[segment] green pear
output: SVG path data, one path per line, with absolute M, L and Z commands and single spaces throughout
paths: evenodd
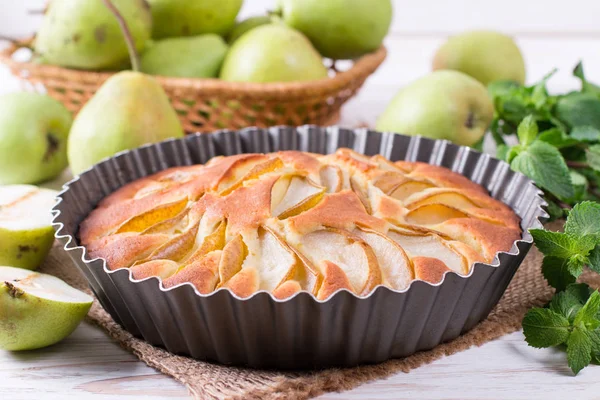
M 37 268 L 44 261 L 54 242 L 54 230 L 51 224 L 51 209 L 54 205 L 57 192 L 52 190 L 42 189 L 28 185 L 9 185 L 0 187 L 0 265 L 7 265 L 32 270 Z
M 216 78 L 228 49 L 227 45 L 221 36 L 214 34 L 207 34 L 196 36 L 164 39 L 156 42 L 141 55 L 141 71 L 149 74 L 175 77 Z
M 117 19 L 105 5 L 102 0 L 51 0 L 34 43 L 35 52 L 43 57 L 45 63 L 80 69 L 120 69 L 128 65 L 128 49 Z M 113 4 L 117 8 L 127 24 L 135 43 L 136 48 L 140 51 L 144 48 L 145 42 L 150 38 L 152 24 L 150 11 L 145 0 L 112 0 Z
M 184 134 L 179 119 L 167 96 L 158 82 L 150 76 L 138 72 L 124 71 L 114 75 L 107 80 L 81 110 L 75 119 L 68 139 L 68 157 L 72 172 L 78 174 L 105 158 L 124 150 L 135 148 L 147 143 L 154 143 L 170 138 L 181 138 Z
M 67 165 L 66 149 L 68 133 L 72 123 L 71 113 L 59 102 L 48 96 L 35 93 L 21 92 L 0 96 L 0 185 L 23 183 L 38 183 L 55 177 L 61 173 Z
M 229 33 L 227 39 L 228 43 L 231 44 L 233 43 L 240 37 L 245 33 L 259 26 L 265 25 L 271 23 L 271 17 L 267 16 L 253 16 L 255 17 L 250 17 L 237 23 Z
M 30 350 L 41 348 L 57 343 L 71 334 L 87 314 L 93 301 L 92 297 L 70 286 L 60 279 L 49 275 L 7 266 L 0 266 L 0 348 L 13 351 Z
M 446 69 L 456 70 L 467 74 L 478 80 L 485 85 L 497 80 L 512 81 L 523 84 L 526 76 L 525 65 L 521 52 L 512 38 L 504 34 L 492 31 L 470 31 L 449 38 L 438 50 L 433 61 L 433 70 Z
M 181 36 L 194 36 L 206 33 L 215 33 L 223 36 L 227 34 L 235 24 L 235 20 L 244 0 L 148 0 L 150 5 L 153 19 L 153 28 L 152 37 L 156 39 Z
M 233 44 L 225 58 L 220 75 L 221 79 L 229 81 L 258 82 L 280 82 L 316 80 L 326 78 L 328 73 L 320 55 L 314 48 L 306 37 L 299 32 L 279 23 L 275 23 L 257 27 L 246 33 Z
M 281 0 L 279 4 L 279 11 L 285 23 L 305 34 L 324 57 L 335 59 L 353 59 L 375 50 L 380 47 L 390 27 L 392 19 L 392 4 L 391 0 L 291 0 Z
M 435 139 L 447 139 L 457 144 L 469 146 L 474 144 L 482 138 L 492 120 L 494 111 L 492 102 L 485 87 L 481 83 L 467 75 L 460 72 L 448 70 L 434 72 L 413 82 L 401 90 L 393 99 L 377 122 L 376 129 L 382 131 L 390 131 L 410 135 L 420 135 Z

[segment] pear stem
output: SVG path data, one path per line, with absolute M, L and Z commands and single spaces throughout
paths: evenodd
M 128 50 L 133 71 L 140 72 L 140 61 L 134 41 L 130 31 L 125 20 L 119 11 L 114 5 L 111 0 L 103 0 L 103 2 L 107 8 L 111 11 L 116 18 L 123 33 Z

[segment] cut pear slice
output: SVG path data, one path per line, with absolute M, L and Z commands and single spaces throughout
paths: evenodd
M 90 309 L 94 298 L 70 286 L 58 278 L 48 275 L 11 267 L 0 267 L 0 348 L 8 350 L 30 350 L 45 347 L 58 342 L 72 333 Z
M 184 209 L 188 203 L 188 199 L 185 198 L 180 200 L 166 204 L 160 205 L 139 215 L 132 217 L 121 225 L 115 233 L 134 232 L 141 232 L 146 230 L 150 227 L 167 220 L 170 220 L 180 214 Z
M 290 280 L 283 283 L 272 292 L 273 296 L 278 299 L 282 300 L 290 297 L 296 293 L 302 290 L 301 284 L 294 280 Z
M 390 189 L 389 195 L 394 198 L 398 200 L 403 201 L 407 199 L 414 194 L 435 187 L 435 186 L 427 182 L 415 181 L 409 181 L 399 185 L 391 190 Z
M 271 206 L 272 214 L 280 219 L 285 219 L 299 214 L 313 207 L 320 202 L 323 197 L 325 192 L 325 188 L 316 185 L 306 178 L 298 176 L 292 176 L 284 196 L 276 195 L 282 200 L 276 204 L 272 202 Z M 278 192 L 282 189 L 277 188 Z M 272 195 L 272 201 L 274 200 Z
M 223 249 L 223 253 L 220 260 L 218 269 L 219 277 L 219 286 L 223 286 L 225 284 L 242 269 L 243 263 L 248 254 L 248 249 L 242 237 L 239 233 L 232 240 L 227 243 Z
M 424 194 L 410 203 L 406 203 L 406 207 L 410 209 L 414 209 L 424 205 L 439 204 L 451 207 L 458 210 L 468 210 L 474 208 L 481 208 L 467 197 L 460 193 L 449 191 L 444 191 L 442 192 L 436 191 L 428 194 Z
M 237 172 L 241 174 L 241 178 L 233 183 L 229 185 L 228 182 L 223 182 L 220 186 L 220 195 L 225 196 L 242 186 L 247 181 L 257 179 L 262 175 L 274 171 L 283 167 L 284 165 L 280 158 L 271 158 L 266 161 L 253 164 L 250 160 L 243 168 L 239 168 Z M 244 175 L 243 172 L 247 172 Z
M 319 172 L 321 182 L 321 185 L 325 187 L 327 193 L 334 193 L 338 192 L 342 189 L 343 183 L 343 175 L 339 167 L 334 165 L 326 165 L 321 168 Z
M 372 208 L 367 192 L 366 194 L 366 189 L 363 189 L 358 181 L 355 177 L 350 177 L 350 184 L 352 191 L 356 194 L 360 201 L 363 205 L 367 213 L 372 214 Z
M 200 231 L 196 238 L 196 244 L 200 240 L 200 244 L 196 246 L 190 257 L 185 260 L 186 264 L 192 263 L 203 258 L 207 253 L 217 250 L 221 250 L 225 246 L 226 234 L 226 229 L 227 225 L 225 221 L 221 221 L 213 232 L 201 238 L 200 237 Z
M 324 276 L 323 261 L 329 261 L 336 265 L 346 274 L 354 292 L 360 295 L 368 294 L 374 287 L 382 282 L 381 275 L 376 256 L 371 248 L 363 241 L 345 230 L 327 229 L 313 232 L 303 236 L 297 246 L 298 250 L 308 258 L 311 263 L 321 268 L 321 272 Z
M 148 258 L 136 264 L 143 263 L 143 262 L 161 259 L 170 259 L 176 261 L 183 260 L 193 248 L 198 230 L 198 226 L 197 224 L 168 241 L 152 252 Z
M 391 230 L 386 234 L 402 247 L 411 259 L 415 257 L 434 257 L 440 260 L 449 268 L 461 274 L 466 272 L 467 266 L 465 258 L 449 246 L 443 239 L 438 236 L 433 234 L 421 235 L 411 235 Z
M 405 218 L 408 223 L 417 225 L 432 226 L 439 224 L 450 219 L 459 218 L 467 218 L 469 215 L 455 208 L 441 204 L 427 204 L 414 209 L 407 214 Z
M 298 263 L 297 257 L 281 239 L 268 228 L 260 228 L 258 232 L 257 248 L 249 248 L 249 253 L 244 262 L 243 269 L 249 266 L 256 268 L 260 279 L 259 286 L 259 290 L 265 290 L 271 292 L 285 281 L 294 277 Z
M 43 261 L 49 252 L 54 241 L 54 231 L 51 225 L 52 216 L 50 210 L 54 206 L 57 192 L 28 185 L 9 185 L 0 187 L 0 265 L 10 265 L 16 267 L 28 269 L 36 269 Z
M 407 287 L 410 282 L 414 277 L 408 257 L 400 245 L 389 238 L 375 231 L 364 229 L 356 229 L 353 234 L 365 241 L 371 247 L 377 258 L 382 274 L 382 280 L 384 284 L 394 289 L 401 290 Z

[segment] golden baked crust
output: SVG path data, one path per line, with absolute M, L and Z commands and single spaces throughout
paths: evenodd
M 268 154 L 247 154 L 215 158 L 205 165 L 169 169 L 128 184 L 104 199 L 80 226 L 80 240 L 92 257 L 106 258 L 109 269 L 130 268 L 134 279 L 158 276 L 166 289 L 189 281 L 202 295 L 226 287 L 240 297 L 247 297 L 260 290 L 268 291 L 279 299 L 285 299 L 300 291 L 308 291 L 320 299 L 326 299 L 341 288 L 362 296 L 368 295 L 377 285 L 384 285 L 399 290 L 405 289 L 414 278 L 438 284 L 448 270 L 466 276 L 475 262 L 491 262 L 498 251 L 508 251 L 521 234 L 519 219 L 510 208 L 489 196 L 483 187 L 445 168 L 417 162 L 391 162 L 380 156 L 367 157 L 347 149 L 339 149 L 335 154 L 325 155 L 291 151 Z

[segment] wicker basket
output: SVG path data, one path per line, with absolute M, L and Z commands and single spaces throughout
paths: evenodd
M 374 72 L 386 57 L 386 49 L 382 47 L 375 52 L 356 60 L 348 70 L 341 72 L 332 72 L 332 77 L 318 81 L 262 84 L 229 82 L 216 79 L 204 79 L 156 77 L 164 88 L 179 116 L 186 132 L 208 132 L 222 128 L 237 129 L 249 126 L 267 127 L 278 125 L 289 125 L 294 126 L 306 124 L 325 125 L 334 124 L 339 118 L 341 106 L 358 91 L 368 76 Z M 76 70 L 47 65 L 16 61 L 11 55 L 19 48 L 15 45 L 0 51 L 0 61 L 9 67 L 13 75 L 21 80 L 26 88 L 41 84 L 49 95 L 61 101 L 67 108 L 76 113 L 113 72 L 97 72 Z

